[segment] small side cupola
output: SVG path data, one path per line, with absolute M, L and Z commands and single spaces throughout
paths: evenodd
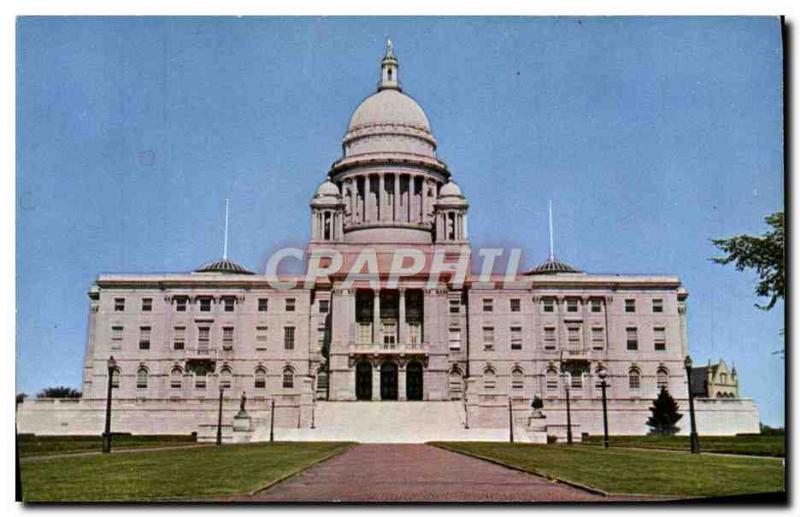
M 382 60 L 381 65 L 381 79 L 378 87 L 378 91 L 388 89 L 392 89 L 402 91 L 399 80 L 398 74 L 399 64 L 393 52 L 393 45 L 391 40 L 387 38 L 387 47 L 386 54 Z

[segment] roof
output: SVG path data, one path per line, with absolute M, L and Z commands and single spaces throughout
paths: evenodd
M 580 273 L 581 271 L 553 257 L 552 257 L 534 268 L 522 274 L 526 275 L 551 274 L 564 273 Z
M 228 259 L 222 259 L 207 264 L 193 272 L 198 273 L 214 273 L 237 274 L 253 275 L 254 273 L 248 270 L 242 266 Z

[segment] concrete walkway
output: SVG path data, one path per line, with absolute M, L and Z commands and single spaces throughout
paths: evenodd
M 363 444 L 349 449 L 337 457 L 319 464 L 285 481 L 252 496 L 239 496 L 227 500 L 258 502 L 262 501 L 309 502 L 537 502 L 560 501 L 607 501 L 608 498 L 569 486 L 470 457 L 423 444 Z

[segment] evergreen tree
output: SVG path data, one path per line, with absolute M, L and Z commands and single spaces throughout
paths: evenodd
M 647 419 L 647 424 L 651 429 L 651 434 L 674 435 L 680 430 L 675 424 L 684 416 L 678 412 L 678 404 L 664 387 L 662 387 L 657 397 L 650 408 L 652 415 Z

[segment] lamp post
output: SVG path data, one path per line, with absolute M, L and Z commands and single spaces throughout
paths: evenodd
M 688 354 L 684 361 L 687 377 L 687 384 L 689 405 L 691 429 L 690 437 L 691 449 L 691 453 L 696 454 L 700 454 L 700 449 L 699 440 L 696 428 L 696 424 L 692 389 L 691 382 L 691 377 L 692 359 Z
M 508 401 L 509 426 L 509 439 L 510 443 L 514 443 L 513 419 L 513 411 L 511 398 L 509 396 Z
M 224 387 L 219 387 L 219 401 L 217 429 L 216 441 L 216 445 L 222 445 L 222 419 L 223 401 Z
M 607 375 L 605 371 L 601 371 L 599 375 L 600 379 L 600 386 L 602 394 L 602 402 L 603 418 L 604 434 L 603 443 L 605 449 L 609 447 L 607 408 L 607 403 L 606 390 L 608 386 L 606 379 Z
M 274 441 L 274 422 L 275 406 L 275 402 L 274 397 L 271 401 L 270 418 L 270 434 L 269 441 L 272 442 Z
M 315 414 L 316 398 L 313 394 L 312 397 L 312 406 L 311 423 L 310 427 L 311 429 L 315 429 Z
M 566 407 L 567 429 L 567 444 L 572 445 L 573 443 L 571 420 L 570 399 L 569 381 L 569 377 L 563 372 L 561 376 L 564 383 L 565 392 L 566 398 Z
M 117 364 L 112 355 L 107 362 L 108 381 L 107 388 L 106 414 L 105 417 L 105 426 L 103 435 L 102 450 L 103 453 L 111 453 L 111 413 L 113 381 L 113 377 Z

